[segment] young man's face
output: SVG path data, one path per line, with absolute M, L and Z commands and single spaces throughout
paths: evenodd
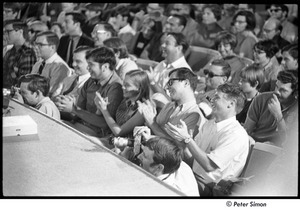
M 83 51 L 75 53 L 73 55 L 73 67 L 75 71 L 75 74 L 80 75 L 78 76 L 86 74 L 89 72 L 88 69 L 88 64 L 86 59 L 85 58 L 86 53 Z
M 208 73 L 206 75 L 206 84 L 207 88 L 211 89 L 215 89 L 220 85 L 225 83 L 224 77 L 225 77 L 221 66 L 214 65 L 210 65 L 208 69 Z
M 287 51 L 284 51 L 282 54 L 282 59 L 281 63 L 283 66 L 285 70 L 293 70 L 298 69 L 298 60 L 293 58 Z
M 272 5 L 269 10 L 271 17 L 276 18 L 279 20 L 282 20 L 284 18 L 285 12 L 284 13 L 280 7 L 276 7 L 275 5 Z
M 147 146 L 142 146 L 143 151 L 142 153 L 138 155 L 138 159 L 140 160 L 141 166 L 143 169 L 152 174 L 155 175 L 155 173 L 157 170 L 157 165 L 153 165 L 154 161 L 153 162 L 154 151 L 149 149 Z
M 228 112 L 228 107 L 231 102 L 230 101 L 227 97 L 226 94 L 218 90 L 215 94 L 211 102 L 212 112 L 214 115 L 215 116 L 222 116 Z
M 95 46 L 99 46 L 103 45 L 103 41 L 104 41 L 109 38 L 111 37 L 109 32 L 107 32 L 102 24 L 99 24 L 95 26 L 92 33 L 91 34 L 92 37 L 94 41 Z
M 29 90 L 28 91 L 28 87 L 27 89 L 29 83 L 27 82 L 22 82 L 20 86 L 20 93 L 22 96 L 25 104 L 32 106 L 36 106 L 38 102 L 37 94 L 35 91 L 34 93 Z
M 3 19 L 4 21 L 9 20 L 11 20 L 16 19 L 16 18 L 18 14 L 17 12 L 13 12 L 13 9 L 11 8 L 3 8 Z
M 20 36 L 21 30 L 17 30 L 13 29 L 13 25 L 11 24 L 7 24 L 9 25 L 5 25 L 3 33 L 4 33 L 5 38 L 7 42 L 7 44 L 13 44 L 18 41 Z
M 96 62 L 92 59 L 91 58 L 87 60 L 88 66 L 88 71 L 90 72 L 90 76 L 91 78 L 99 80 L 103 78 L 102 76 L 103 74 L 103 67 L 104 69 L 103 65 L 101 65 L 97 62 Z
M 293 85 L 290 83 L 283 84 L 285 83 L 283 83 L 279 80 L 277 80 L 275 89 L 274 93 L 276 94 L 278 99 L 280 103 L 283 103 L 289 100 L 292 95 L 293 90 L 291 86 Z

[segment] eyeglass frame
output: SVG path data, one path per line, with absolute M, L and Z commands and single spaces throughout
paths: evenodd
M 167 83 L 167 86 L 171 87 L 174 83 L 174 81 L 183 81 L 187 79 L 179 78 L 170 78 Z
M 35 45 L 39 47 L 46 46 L 50 46 L 54 44 L 51 44 L 47 43 L 49 44 L 43 43 L 34 42 L 34 46 Z
M 32 33 L 33 34 L 34 33 L 38 33 L 42 31 L 32 29 L 28 29 L 28 32 Z
M 16 31 L 18 30 L 16 29 L 13 29 L 9 30 L 4 30 L 4 34 L 10 35 L 9 34 L 11 33 L 9 32 Z
M 238 23 L 240 25 L 244 23 L 247 23 L 247 21 L 245 21 L 235 20 L 234 23 Z
M 277 29 L 275 28 L 271 29 L 272 30 L 268 29 L 263 29 L 263 32 L 267 33 L 267 34 Z
M 209 77 L 210 78 L 219 77 L 223 77 L 227 75 L 219 75 L 215 74 L 207 69 L 204 69 L 203 71 L 204 75 Z
M 269 10 L 272 14 L 273 11 L 277 13 L 278 12 L 283 10 L 280 8 L 276 8 L 278 9 L 269 9 Z
M 104 34 L 108 32 L 105 30 L 98 30 L 96 31 L 92 31 L 91 35 L 92 34 Z
M 260 49 L 255 49 L 254 47 L 253 52 L 257 54 L 261 54 L 266 53 L 266 52 Z

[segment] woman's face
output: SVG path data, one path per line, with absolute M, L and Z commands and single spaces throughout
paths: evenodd
M 237 32 L 242 32 L 246 30 L 247 23 L 246 21 L 246 17 L 244 16 L 239 15 L 238 17 L 237 15 L 234 25 L 235 27 Z
M 233 55 L 233 51 L 231 45 L 228 43 L 225 44 L 224 42 L 220 42 L 220 44 L 218 46 L 218 50 L 223 58 L 225 58 L 229 56 Z
M 132 98 L 137 96 L 139 92 L 139 87 L 136 86 L 133 81 L 129 76 L 125 76 L 123 83 L 123 92 L 124 98 Z
M 203 20 L 201 21 L 205 24 L 210 24 L 218 21 L 216 19 L 214 15 L 214 14 L 211 10 L 210 8 L 205 8 L 202 16 Z
M 254 49 L 253 53 L 254 55 L 254 62 L 259 64 L 263 64 L 267 62 L 270 59 L 266 56 L 266 52 L 262 50 L 255 48 Z

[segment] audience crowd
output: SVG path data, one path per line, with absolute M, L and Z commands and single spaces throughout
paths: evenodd
M 181 191 L 187 196 L 210 197 L 217 196 L 216 187 L 238 181 L 246 166 L 256 141 L 284 149 L 284 153 L 297 153 L 291 145 L 296 143 L 298 137 L 289 135 L 297 133 L 298 125 L 298 4 L 218 4 L 100 3 L 47 3 L 3 2 L 3 88 L 15 90 L 14 98 L 80 131 L 120 156 L 125 157 L 167 184 Z M 122 145 L 116 141 L 124 140 Z M 127 144 L 131 141 L 135 141 L 133 145 Z M 197 57 L 200 52 L 205 56 Z M 194 64 L 205 63 L 198 66 Z

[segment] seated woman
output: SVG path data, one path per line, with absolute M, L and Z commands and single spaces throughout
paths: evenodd
M 278 62 L 275 56 L 279 49 L 276 43 L 275 43 L 271 40 L 262 40 L 255 44 L 253 48 L 254 54 L 254 62 L 259 65 L 260 68 L 263 69 L 265 77 L 265 82 L 261 88 L 260 87 L 260 92 L 266 92 L 271 90 L 271 80 L 277 80 L 277 76 L 279 71 L 281 70 Z
M 239 83 L 240 84 L 243 91 L 245 93 L 246 99 L 243 110 L 241 112 L 236 115 L 236 119 L 243 125 L 246 119 L 248 110 L 251 103 L 255 97 L 259 94 L 259 90 L 262 85 L 263 84 L 265 79 L 263 69 L 260 68 L 258 64 L 253 64 L 243 69 L 240 73 L 240 77 L 241 79 Z
M 194 34 L 190 37 L 190 40 L 188 40 L 192 46 L 197 46 L 214 49 L 215 47 L 215 40 L 218 32 L 223 31 L 222 27 L 217 23 L 221 18 L 222 9 L 219 5 L 215 4 L 208 4 L 203 7 L 203 9 L 202 22 L 198 24 L 197 29 Z
M 138 67 L 136 63 L 129 58 L 129 56 L 127 48 L 123 40 L 117 37 L 112 37 L 108 39 L 107 39 L 104 41 L 103 42 L 104 46 L 111 48 L 112 48 L 115 54 L 117 64 L 116 65 L 116 72 L 123 81 L 124 81 L 125 75 L 127 72 L 133 70 L 138 69 Z
M 135 126 L 143 126 L 145 121 L 142 114 L 138 110 L 138 106 L 137 101 L 149 100 L 151 92 L 149 79 L 147 73 L 143 71 L 139 70 L 134 70 L 127 73 L 124 80 L 123 84 L 123 88 L 124 98 L 117 110 L 116 115 L 116 119 L 112 118 L 107 109 L 108 103 L 106 99 L 102 98 L 100 94 L 96 91 L 95 103 L 98 109 L 97 112 L 102 112 L 105 119 L 114 136 L 132 137 L 133 130 Z
M 254 32 L 256 25 L 255 17 L 253 13 L 245 10 L 246 11 L 240 11 L 235 15 L 233 19 L 234 25 L 234 30 L 236 31 L 237 43 L 236 48 L 235 46 L 234 52 L 238 55 L 242 57 L 246 57 L 252 60 L 253 60 L 253 47 L 256 42 L 258 42 L 258 40 Z

